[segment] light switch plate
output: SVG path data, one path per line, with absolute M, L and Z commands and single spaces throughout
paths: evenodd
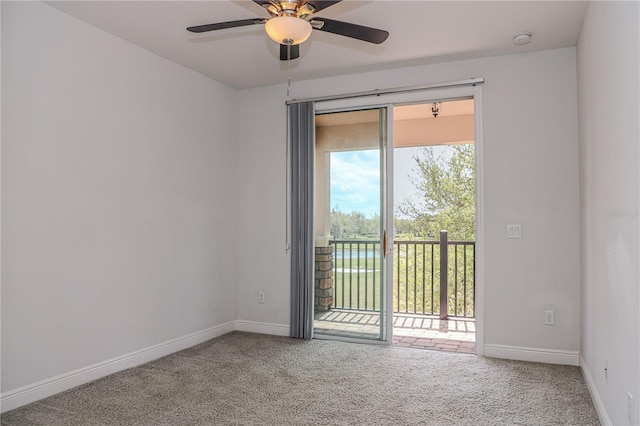
M 520 224 L 513 224 L 511 225 L 507 225 L 507 238 L 513 239 L 516 238 L 520 238 L 522 237 L 521 226 Z

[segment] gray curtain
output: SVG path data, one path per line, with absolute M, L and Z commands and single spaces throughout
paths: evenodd
M 291 164 L 291 306 L 290 337 L 311 339 L 313 330 L 313 293 L 314 289 L 313 272 L 315 265 L 314 258 L 313 213 L 314 153 L 315 129 L 314 118 L 315 114 L 313 101 L 288 105 Z

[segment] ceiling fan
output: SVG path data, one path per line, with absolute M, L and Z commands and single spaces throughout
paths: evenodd
M 293 0 L 289 1 L 269 0 L 254 0 L 252 1 L 267 10 L 271 17 L 267 19 L 261 18 L 246 19 L 187 27 L 188 31 L 197 33 L 258 24 L 264 24 L 266 32 L 271 39 L 280 44 L 280 60 L 291 60 L 299 57 L 299 45 L 308 39 L 314 29 L 352 38 L 375 44 L 379 44 L 385 41 L 389 35 L 388 31 L 330 19 L 314 17 L 314 14 L 343 0 Z

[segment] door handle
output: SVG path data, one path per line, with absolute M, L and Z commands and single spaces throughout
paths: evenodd
M 383 232 L 383 258 L 386 258 L 387 250 L 387 235 L 386 228 Z

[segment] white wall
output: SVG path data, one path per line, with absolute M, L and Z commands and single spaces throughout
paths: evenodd
M 630 391 L 635 401 L 634 424 L 640 424 L 640 395 L 639 242 L 639 177 L 640 57 L 640 4 L 636 2 L 592 2 L 588 8 L 577 48 L 578 72 L 581 207 L 582 267 L 582 348 L 583 367 L 590 380 L 605 421 L 617 425 L 628 424 L 626 394 Z M 605 362 L 608 362 L 608 379 L 605 375 Z
M 505 56 L 292 83 L 292 97 L 300 98 L 479 77 L 484 77 L 483 102 L 486 260 L 485 271 L 485 345 L 494 345 L 494 353 L 500 355 L 505 346 L 570 352 L 576 360 L 580 344 L 578 160 L 575 49 L 570 48 L 529 54 Z M 238 270 L 238 319 L 287 325 L 289 321 L 289 256 L 284 252 L 285 238 L 284 206 L 285 200 L 285 113 L 286 87 L 281 85 L 240 91 L 238 97 L 242 125 L 238 127 L 238 139 L 241 143 L 240 168 L 247 174 L 242 181 L 238 233 L 242 241 L 252 242 L 242 248 L 242 256 L 251 260 L 252 266 Z M 507 240 L 506 224 L 522 223 L 523 239 Z M 556 326 L 543 326 L 544 309 L 556 310 Z M 266 291 L 266 304 L 256 304 L 258 291 Z
M 287 211 L 285 207 L 286 167 L 286 111 L 284 100 L 285 86 L 270 86 L 237 93 L 243 98 L 241 103 L 238 97 L 236 136 L 238 143 L 238 168 L 240 172 L 237 184 L 238 207 L 236 218 L 236 236 L 241 242 L 236 255 L 244 264 L 236 270 L 237 294 L 237 320 L 274 325 L 284 334 L 288 335 L 289 317 L 290 266 L 289 255 L 285 252 Z M 258 294 L 262 290 L 265 295 L 265 304 L 257 304 Z M 254 325 L 250 330 L 257 330 Z
M 102 361 L 235 320 L 234 201 L 235 146 L 232 114 L 236 91 L 89 26 L 40 2 L 2 2 L 2 393 Z

